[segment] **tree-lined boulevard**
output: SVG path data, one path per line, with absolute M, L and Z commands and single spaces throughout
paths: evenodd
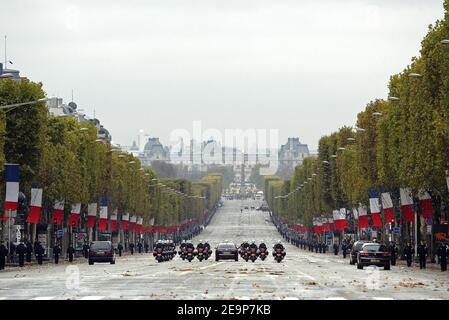
M 435 268 L 422 271 L 415 265 L 409 269 L 402 263 L 388 271 L 371 268 L 359 271 L 340 255 L 335 257 L 331 251 L 325 254 L 313 253 L 300 249 L 285 242 L 287 255 L 283 263 L 276 263 L 272 257 L 264 261 L 246 262 L 241 259 L 237 262 L 231 260 L 215 262 L 213 258 L 200 263 L 196 258 L 193 262 L 182 261 L 177 255 L 173 260 L 158 264 L 151 254 L 140 254 L 128 255 L 118 258 L 115 265 L 105 264 L 97 264 L 90 266 L 81 258 L 74 264 L 31 266 L 24 269 L 12 268 L 0 274 L 0 299 L 18 299 L 53 300 L 76 299 L 100 300 L 115 299 L 261 299 L 269 300 L 292 299 L 448 299 L 447 289 L 448 285 L 447 273 L 441 273 Z M 246 205 L 257 206 L 262 203 L 252 200 L 226 200 L 203 233 L 192 239 L 194 245 L 201 240 L 209 242 L 213 247 L 224 240 L 240 243 L 246 240 L 259 242 L 264 241 L 270 249 L 280 236 L 271 221 L 270 213 L 253 210 L 239 210 Z
M 62 98 L 49 98 L 42 83 L 19 77 L 19 72 L 9 68 L 11 61 L 0 64 L 0 257 L 0 300 L 266 300 L 411 300 L 449 300 L 449 274 L 446 267 L 449 254 L 449 0 L 444 0 L 444 17 L 428 27 L 420 52 L 401 72 L 389 77 L 387 98 L 370 101 L 357 115 L 355 123 L 320 137 L 316 154 L 297 138 L 291 138 L 275 152 L 283 155 L 276 174 L 262 175 L 259 170 L 273 163 L 260 163 L 258 139 L 254 164 L 249 150 L 243 150 L 241 162 L 237 157 L 237 148 L 220 144 L 221 153 L 207 148 L 217 143 L 213 138 L 181 140 L 177 160 L 169 159 L 170 147 L 163 147 L 158 138 L 150 137 L 142 153 L 135 141 L 130 148 L 113 143 L 111 134 L 96 117 L 90 118 L 80 112 L 76 103 L 62 104 Z M 212 316 L 213 309 L 193 309 L 186 303 L 177 314 L 201 313 Z M 232 158 L 232 165 L 206 161 L 209 157 Z M 154 126 L 159 106 L 151 105 L 154 115 L 147 123 Z M 132 123 L 132 118 L 124 111 L 122 123 Z M 175 119 L 163 125 L 175 126 Z M 199 159 L 199 164 L 193 164 L 194 157 Z M 306 150 L 301 158 L 298 150 Z

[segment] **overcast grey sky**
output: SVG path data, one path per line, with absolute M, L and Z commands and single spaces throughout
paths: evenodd
M 254 128 L 279 129 L 282 144 L 288 136 L 297 136 L 312 149 L 316 149 L 318 138 L 345 125 L 353 125 L 357 113 L 372 99 L 386 97 L 389 76 L 402 70 L 419 51 L 421 41 L 427 31 L 428 25 L 443 17 L 443 0 L 359 0 L 355 1 L 345 0 L 142 0 L 138 1 L 106 0 L 95 1 L 39 0 L 0 0 L 0 34 L 8 36 L 8 57 L 25 77 L 43 82 L 47 94 L 61 96 L 68 102 L 73 88 L 77 104 L 91 116 L 95 107 L 97 116 L 112 133 L 114 142 L 129 146 L 140 128 L 168 143 L 170 131 L 176 128 L 191 129 L 193 120 L 202 120 L 204 128 Z M 3 61 L 3 42 L 0 55 Z

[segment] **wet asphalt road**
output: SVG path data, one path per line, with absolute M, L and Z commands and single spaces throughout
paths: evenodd
M 350 299 L 449 299 L 449 272 L 443 273 L 434 268 L 422 270 L 416 267 L 392 266 L 391 272 L 371 267 L 359 270 L 341 257 L 337 257 L 330 253 L 324 254 L 311 253 L 286 244 L 287 255 L 285 260 L 278 265 L 271 256 L 263 262 L 258 260 L 254 263 L 242 261 L 225 261 L 215 262 L 214 258 L 201 262 L 195 260 L 190 263 L 177 257 L 169 262 L 157 263 L 150 254 L 139 254 L 117 258 L 116 265 L 104 264 L 97 264 L 90 266 L 81 257 L 74 265 L 64 264 L 59 265 L 29 266 L 21 269 L 12 268 L 0 273 L 0 300 L 13 299 L 41 299 L 45 300 L 72 299 L 100 300 L 107 299 L 321 299 L 345 300 Z M 220 242 L 227 240 L 239 244 L 245 240 L 263 241 L 271 247 L 280 236 L 270 220 L 269 214 L 253 210 L 244 210 L 242 214 L 239 209 L 245 205 L 258 207 L 259 203 L 255 201 L 230 200 L 224 202 L 224 206 L 219 210 L 203 233 L 192 242 L 207 240 L 213 247 Z

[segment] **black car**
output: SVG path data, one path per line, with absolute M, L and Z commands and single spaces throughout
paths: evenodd
M 364 266 L 374 265 L 382 267 L 386 270 L 390 270 L 390 254 L 388 248 L 384 245 L 377 243 L 364 243 L 361 249 L 358 253 L 357 260 L 357 268 L 362 270 Z
M 364 244 L 370 242 L 364 241 L 358 241 L 353 244 L 353 245 L 350 252 L 350 263 L 351 265 L 355 265 L 357 261 L 357 257 L 358 253 L 361 249 Z
M 90 247 L 88 261 L 89 265 L 93 265 L 96 262 L 108 262 L 112 264 L 115 264 L 115 251 L 111 242 L 112 241 L 93 241 Z
M 233 259 L 238 262 L 238 249 L 235 244 L 231 243 L 221 243 L 216 247 L 215 254 L 215 261 L 219 261 L 221 259 Z

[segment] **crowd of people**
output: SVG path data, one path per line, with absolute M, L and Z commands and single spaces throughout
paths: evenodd
M 349 236 L 344 238 L 341 243 L 335 242 L 331 245 L 318 237 L 314 237 L 310 239 L 306 238 L 298 233 L 291 233 L 287 226 L 273 216 L 272 215 L 272 220 L 278 231 L 286 241 L 302 249 L 317 253 L 325 253 L 331 248 L 333 251 L 334 255 L 338 255 L 341 250 L 343 258 L 346 258 L 351 251 L 356 241 Z M 399 253 L 399 249 L 395 242 L 391 240 L 391 242 L 385 245 L 385 246 L 390 254 L 391 265 L 396 265 L 397 259 L 405 260 L 408 267 L 411 267 L 416 257 L 419 262 L 420 269 L 426 269 L 427 261 L 429 257 L 429 251 L 426 243 L 422 240 L 416 247 L 416 251 L 412 242 L 409 242 L 405 245 L 401 255 Z M 447 271 L 447 263 L 449 256 L 449 244 L 446 242 L 441 242 L 437 244 L 437 263 L 440 265 L 441 271 Z M 372 242 L 377 242 L 377 239 L 372 239 Z
M 43 262 L 43 258 L 45 253 L 45 249 L 39 241 L 35 241 L 34 246 L 29 240 L 25 243 L 22 241 L 17 245 L 11 242 L 9 246 L 2 241 L 0 244 L 0 270 L 5 269 L 6 263 L 18 263 L 20 267 L 24 267 L 25 263 L 31 263 L 33 254 L 34 254 L 36 262 L 41 265 Z

